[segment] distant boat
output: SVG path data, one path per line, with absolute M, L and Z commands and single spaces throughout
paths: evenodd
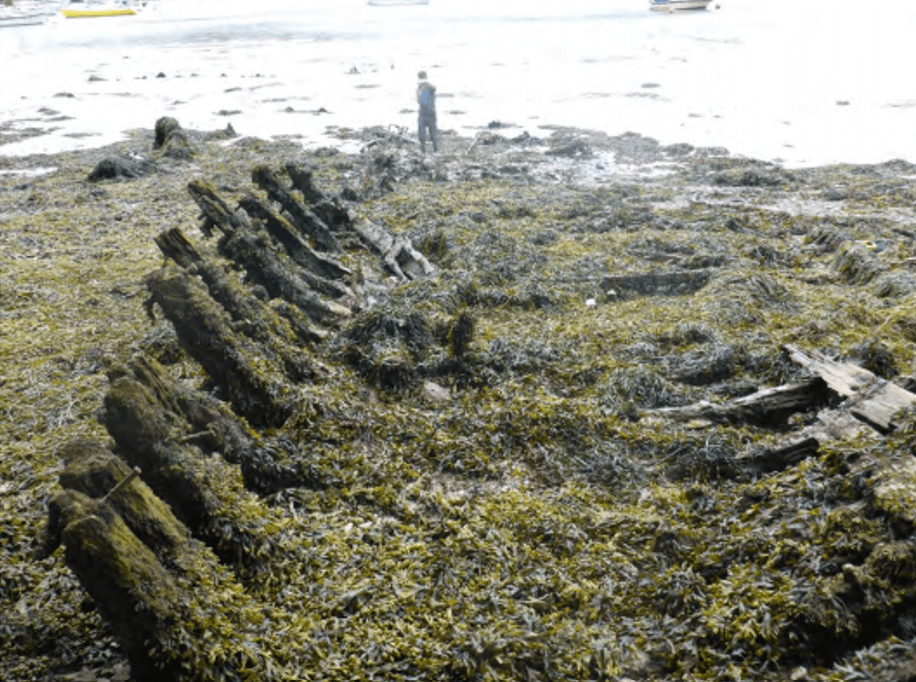
M 121 0 L 121 2 L 87 2 L 85 3 L 81 0 L 72 0 L 66 9 L 61 9 L 61 13 L 68 18 L 101 17 L 133 15 L 136 13 L 128 4 L 127 0 Z
M 650 0 L 650 9 L 657 11 L 666 11 L 670 12 L 678 10 L 697 10 L 706 9 L 712 0 Z
M 408 5 L 424 5 L 429 4 L 429 0 L 368 0 L 368 4 L 374 6 L 385 6 Z

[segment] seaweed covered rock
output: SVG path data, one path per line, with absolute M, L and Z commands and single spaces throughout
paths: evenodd
M 193 152 L 189 138 L 176 119 L 169 117 L 162 117 L 156 121 L 153 149 L 158 150 L 163 156 L 178 160 L 191 160 Z
M 151 161 L 138 156 L 123 155 L 104 159 L 98 163 L 88 177 L 89 182 L 96 182 L 108 179 L 136 179 L 156 168 Z

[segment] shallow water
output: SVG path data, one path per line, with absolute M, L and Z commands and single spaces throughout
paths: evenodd
M 631 130 L 670 143 L 726 147 L 734 153 L 800 166 L 837 162 L 877 162 L 900 157 L 916 162 L 916 85 L 901 65 L 916 63 L 916 43 L 909 35 L 916 24 L 916 7 L 879 0 L 865 4 L 842 0 L 719 1 L 706 11 L 674 14 L 650 12 L 642 0 L 464 0 L 434 0 L 422 6 L 372 7 L 363 0 L 299 3 L 288 0 L 150 0 L 135 17 L 69 20 L 56 16 L 40 26 L 0 29 L 0 58 L 8 65 L 0 77 L 0 124 L 16 120 L 15 127 L 57 128 L 54 132 L 0 147 L 0 154 L 9 155 L 103 145 L 131 128 L 150 128 L 159 115 L 174 115 L 184 127 L 212 129 L 231 123 L 242 136 L 301 135 L 303 144 L 322 144 L 329 126 L 397 125 L 414 130 L 416 72 L 423 67 L 439 89 L 439 126 L 469 136 L 492 120 L 503 120 L 542 137 L 544 124 L 575 125 L 618 134 Z

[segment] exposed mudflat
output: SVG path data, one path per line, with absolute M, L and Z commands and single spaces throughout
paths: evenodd
M 206 258 L 222 263 L 214 240 L 204 237 L 187 184 L 201 178 L 231 207 L 257 190 L 250 171 L 263 163 L 282 177 L 287 160 L 312 166 L 316 185 L 356 213 L 410 242 L 436 269 L 434 276 L 401 283 L 357 237 L 341 234 L 341 258 L 359 295 L 349 319 L 329 326 L 301 351 L 319 371 L 299 382 L 284 378 L 290 413 L 282 424 L 246 431 L 259 442 L 282 443 L 308 460 L 310 485 L 256 493 L 230 463 L 234 521 L 270 540 L 246 557 L 244 571 L 214 554 L 212 580 L 170 566 L 175 580 L 194 597 L 176 613 L 175 641 L 158 642 L 157 657 L 192 670 L 185 679 L 243 679 L 243 660 L 256 665 L 258 679 L 911 680 L 916 676 L 916 490 L 913 415 L 896 416 L 891 434 L 863 426 L 820 441 L 794 460 L 773 464 L 767 454 L 846 403 L 835 391 L 780 414 L 722 419 L 711 409 L 682 420 L 663 408 L 718 404 L 811 378 L 784 350 L 790 344 L 858 365 L 906 389 L 916 384 L 916 166 L 905 162 L 792 170 L 691 145 L 662 145 L 643 137 L 547 127 L 537 139 L 496 122 L 472 140 L 442 133 L 440 154 L 424 156 L 405 130 L 337 130 L 341 148 L 303 150 L 295 139 L 236 138 L 231 131 L 189 132 L 190 160 L 152 151 L 153 131 L 137 129 L 127 141 L 98 150 L 0 159 L 0 609 L 0 678 L 7 680 L 130 680 L 121 644 L 59 550 L 39 560 L 50 497 L 60 490 L 61 448 L 77 436 L 114 444 L 103 404 L 111 378 L 140 353 L 190 389 L 229 402 L 216 380 L 193 358 L 148 298 L 145 276 L 166 266 L 153 238 L 178 227 Z M 178 432 L 171 437 L 205 460 L 222 456 Z M 238 280 L 263 300 L 271 294 L 238 274 Z

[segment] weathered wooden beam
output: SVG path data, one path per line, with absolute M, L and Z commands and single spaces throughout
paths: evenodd
M 67 464 L 59 479 L 64 490 L 49 500 L 45 558 L 61 544 L 65 545 L 64 560 L 83 585 L 130 662 L 132 679 L 142 682 L 176 682 L 192 679 L 239 679 L 242 670 L 258 679 L 264 679 L 264 660 L 246 655 L 247 634 L 230 635 L 221 643 L 227 653 L 217 658 L 209 655 L 210 643 L 186 635 L 207 630 L 217 624 L 221 631 L 232 634 L 237 629 L 215 605 L 227 594 L 243 595 L 231 573 L 221 569 L 213 553 L 193 538 L 187 527 L 175 517 L 170 506 L 157 497 L 141 479 L 118 488 L 117 480 L 129 467 L 99 441 L 78 439 L 68 442 L 60 452 Z
M 312 171 L 301 164 L 293 162 L 287 162 L 285 166 L 293 187 L 301 192 L 305 200 L 320 218 L 333 229 L 350 225 L 348 211 L 335 200 L 329 197 L 314 185 Z
M 263 286 L 272 298 L 280 297 L 296 305 L 313 320 L 319 324 L 332 325 L 351 317 L 351 309 L 337 303 L 321 298 L 298 273 L 293 271 L 282 262 L 276 252 L 264 241 L 244 231 L 238 231 L 230 237 L 222 241 L 220 245 L 221 253 L 244 267 L 250 280 Z
M 749 468 L 761 473 L 769 473 L 783 470 L 817 454 L 820 446 L 818 439 L 811 436 L 799 436 L 773 447 L 753 452 L 747 459 Z
M 338 251 L 340 247 L 337 240 L 328 227 L 313 211 L 293 197 L 289 190 L 282 186 L 274 174 L 268 167 L 262 165 L 255 167 L 252 171 L 252 181 L 266 192 L 271 199 L 281 204 L 292 218 L 293 222 L 298 229 L 312 238 L 317 248 L 328 251 Z
M 379 255 L 390 271 L 402 281 L 433 276 L 436 270 L 423 255 L 414 248 L 407 237 L 392 235 L 382 227 L 359 215 L 354 211 L 349 211 L 351 228 L 362 238 L 362 240 Z
M 722 403 L 714 403 L 704 401 L 684 406 L 666 407 L 643 411 L 641 415 L 663 417 L 681 420 L 704 419 L 714 422 L 743 422 L 761 425 L 774 426 L 784 424 L 786 419 L 793 413 L 824 404 L 827 396 L 825 382 L 817 377 L 806 382 L 766 389 Z
M 335 282 L 330 282 L 321 278 L 339 279 L 349 276 L 351 271 L 332 258 L 316 252 L 295 232 L 290 224 L 282 217 L 276 214 L 254 196 L 247 196 L 240 199 L 240 204 L 249 216 L 261 220 L 266 231 L 281 244 L 292 260 L 306 270 L 312 272 L 316 282 L 314 288 L 323 293 L 340 297 L 353 294 L 347 287 Z
M 147 312 L 152 315 L 153 305 L 158 304 L 166 318 L 172 322 L 181 346 L 203 366 L 209 376 L 221 389 L 237 412 L 257 426 L 280 425 L 290 413 L 292 392 L 284 378 L 285 370 L 278 358 L 271 358 L 269 351 L 233 329 L 226 313 L 209 295 L 205 286 L 187 273 L 173 268 L 167 268 L 149 274 L 145 280 L 151 296 L 147 302 Z
M 219 452 L 228 463 L 239 465 L 246 488 L 262 495 L 270 494 L 284 488 L 297 487 L 320 487 L 320 482 L 314 478 L 305 455 L 290 445 L 284 449 L 275 447 L 269 439 L 253 437 L 236 416 L 210 394 L 196 390 L 181 382 L 173 380 L 155 361 L 140 354 L 131 360 L 130 369 L 134 377 L 154 394 L 162 409 L 172 414 L 172 420 L 176 423 L 174 435 L 178 443 L 193 443 L 206 452 Z
M 155 241 L 164 255 L 199 277 L 206 284 L 210 296 L 228 312 L 241 331 L 254 340 L 268 346 L 281 356 L 290 378 L 297 381 L 315 377 L 316 371 L 307 355 L 297 348 L 302 343 L 318 343 L 324 339 L 324 333 L 311 327 L 305 319 L 294 325 L 271 307 L 255 297 L 233 276 L 228 273 L 223 265 L 203 258 L 178 228 L 172 228 L 154 237 Z
M 72 489 L 54 495 L 49 504 L 49 532 L 59 536 L 65 548 L 65 561 L 91 596 L 101 615 L 111 626 L 130 662 L 132 677 L 140 682 L 176 682 L 183 678 L 179 661 L 170 662 L 154 645 L 168 640 L 174 621 L 174 614 L 180 610 L 183 591 L 150 549 L 130 529 L 121 517 L 107 504 Z
M 241 215 L 235 212 L 217 195 L 213 186 L 200 180 L 192 180 L 187 187 L 189 193 L 201 210 L 204 220 L 200 228 L 207 237 L 211 236 L 214 226 L 224 233 L 230 233 L 240 227 L 244 226 L 244 221 Z
M 887 433 L 895 428 L 894 420 L 897 413 L 906 408 L 916 404 L 916 395 L 892 383 L 878 377 L 871 372 L 852 363 L 835 361 L 816 351 L 805 351 L 795 346 L 787 345 L 786 349 L 793 360 L 823 378 L 831 389 L 841 396 L 850 398 L 850 402 L 843 407 L 856 417 L 882 433 Z

